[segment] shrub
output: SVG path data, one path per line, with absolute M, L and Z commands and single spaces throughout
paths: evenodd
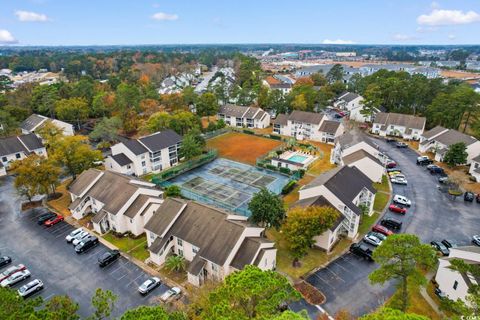
M 270 133 L 269 138 L 276 140 L 282 140 L 282 137 L 278 135 L 275 135 L 271 134 Z
M 273 165 L 270 164 L 266 164 L 265 167 L 270 170 L 277 171 L 277 167 Z
M 285 167 L 281 167 L 279 170 L 280 172 L 286 174 L 290 174 L 291 172 L 291 170 L 290 169 Z
M 295 186 L 297 181 L 295 180 L 290 180 L 282 189 L 282 194 L 284 195 L 289 193 L 293 190 Z
M 304 176 L 306 171 L 304 170 L 306 169 L 300 169 L 298 170 L 300 178 L 303 178 Z
M 276 150 L 275 152 L 278 156 L 282 154 L 284 152 L 281 150 Z
M 252 131 L 247 129 L 243 129 L 243 133 L 252 135 L 256 134 Z
M 256 165 L 259 167 L 263 168 L 264 167 L 264 163 L 260 162 L 259 161 Z

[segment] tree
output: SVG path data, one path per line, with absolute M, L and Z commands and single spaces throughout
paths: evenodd
M 91 110 L 91 115 L 94 117 L 106 117 L 110 115 L 114 105 L 115 97 L 113 93 L 102 92 L 98 92 L 93 98 Z
M 53 320 L 76 320 L 81 318 L 77 313 L 79 309 L 79 304 L 71 300 L 68 296 L 53 296 L 48 302 L 45 307 L 46 310 L 48 310 L 49 315 L 48 319 Z
M 100 151 L 91 149 L 91 148 L 87 143 L 87 138 L 82 136 L 66 136 L 57 142 L 54 148 L 52 158 L 62 167 L 64 167 L 67 174 L 72 175 L 73 179 L 76 179 L 76 176 L 85 170 L 94 167 L 96 162 L 102 161 L 103 157 Z
M 179 153 L 181 158 L 185 158 L 185 160 L 189 160 L 201 154 L 203 149 L 201 145 L 197 139 L 195 133 L 187 133 L 183 138 Z
M 181 190 L 179 186 L 175 185 L 169 185 L 171 186 L 167 186 L 164 190 L 164 195 L 167 197 L 180 197 L 181 195 Z
M 40 128 L 36 130 L 36 132 L 42 139 L 48 151 L 49 150 L 50 151 L 52 147 L 56 144 L 56 142 L 63 138 L 63 132 L 64 130 L 56 125 L 52 122 L 50 121 L 46 121 Z
M 194 90 L 195 89 L 191 86 L 186 86 L 182 91 L 182 97 L 184 101 L 184 104 L 188 106 L 193 105 L 196 103 L 198 97 Z
M 105 290 L 105 291 L 100 288 L 98 288 L 92 298 L 91 303 L 95 310 L 93 314 L 90 317 L 90 319 L 95 320 L 100 320 L 104 319 L 109 318 L 114 308 L 117 298 L 118 297 L 109 290 Z
M 61 120 L 73 122 L 74 120 L 77 124 L 77 128 L 80 128 L 80 122 L 88 119 L 89 111 L 88 105 L 86 100 L 82 98 L 70 98 L 68 99 L 61 99 L 55 103 L 55 111 L 59 119 Z
M 375 284 L 379 283 L 382 284 L 390 280 L 398 280 L 397 285 L 399 289 L 400 309 L 406 313 L 409 301 L 409 297 L 408 288 L 409 284 L 414 285 L 424 285 L 426 282 L 425 276 L 421 273 L 420 268 L 430 268 L 436 264 L 436 254 L 434 250 L 430 245 L 422 244 L 416 235 L 404 234 L 397 234 L 388 237 L 373 253 L 373 259 L 381 266 L 369 275 L 370 281 Z
M 293 109 L 296 110 L 304 111 L 307 110 L 307 102 L 304 94 L 300 94 L 296 96 L 295 95 L 294 99 L 291 104 Z
M 9 91 L 12 87 L 13 82 L 8 76 L 4 75 L 0 75 L 0 92 L 5 92 Z
M 360 112 L 363 116 L 371 121 L 373 116 L 382 105 L 382 101 L 380 89 L 378 85 L 373 84 L 368 86 L 364 94 L 364 102 L 363 100 L 364 105 Z
M 304 256 L 307 252 L 308 248 L 312 247 L 314 243 L 314 237 L 321 234 L 333 225 L 339 215 L 338 211 L 331 207 L 323 206 L 311 206 L 305 208 L 297 207 L 289 210 L 286 221 L 282 227 L 291 252 L 296 259 L 294 263 L 300 258 Z
M 19 296 L 16 291 L 9 288 L 0 287 L 0 319 L 6 319 L 10 320 L 21 319 L 30 319 L 35 320 L 40 319 L 41 310 L 39 310 L 43 302 L 41 296 L 33 299 L 25 299 Z
M 127 310 L 120 318 L 122 320 L 188 320 L 187 316 L 183 313 L 178 311 L 169 314 L 162 306 L 141 306 L 134 309 Z
M 99 140 L 109 142 L 116 141 L 118 138 L 118 132 L 122 126 L 121 120 L 117 117 L 113 117 L 109 118 L 104 118 L 99 122 L 95 126 L 93 131 L 89 135 L 90 138 L 94 140 Z
M 381 309 L 371 314 L 365 315 L 360 318 L 360 320 L 429 320 L 429 318 L 424 316 L 411 313 L 405 313 L 399 310 L 388 308 L 381 308 Z
M 272 192 L 266 189 L 267 188 L 262 188 L 259 192 L 255 193 L 248 205 L 248 207 L 251 212 L 250 221 L 254 223 L 265 227 L 266 226 L 273 227 L 277 229 L 279 228 L 285 217 L 285 211 L 283 202 L 281 198 Z
M 240 320 L 253 319 L 270 319 L 280 315 L 278 306 L 283 303 L 287 303 L 300 297 L 299 293 L 295 291 L 286 278 L 275 271 L 263 271 L 257 267 L 252 265 L 247 265 L 243 270 L 235 272 L 227 276 L 222 284 L 216 289 L 210 293 L 206 304 L 201 306 L 200 318 L 205 320 L 222 319 Z
M 197 114 L 201 116 L 207 116 L 209 117 L 214 115 L 218 113 L 219 107 L 218 99 L 217 98 L 215 94 L 210 92 L 206 92 L 201 95 L 198 99 L 196 106 Z
M 55 105 L 59 98 L 58 93 L 58 85 L 38 85 L 33 88 L 31 95 L 31 105 L 33 110 L 39 113 L 53 118 L 55 113 Z M 20 102 L 16 99 L 18 104 Z
M 317 86 L 324 86 L 328 84 L 328 82 L 325 76 L 322 74 L 318 72 L 313 74 L 310 77 L 313 82 L 314 85 Z
M 173 255 L 169 257 L 168 257 L 165 262 L 165 268 L 170 271 L 180 272 L 185 270 L 186 265 L 185 264 L 185 258 L 179 255 Z
M 14 132 L 18 126 L 18 124 L 14 117 L 8 112 L 0 109 L 0 136 L 7 136 Z
M 169 128 L 181 135 L 184 135 L 191 130 L 195 128 L 200 128 L 200 121 L 198 117 L 192 113 L 187 111 L 180 111 L 174 113 L 171 117 L 171 119 L 169 124 Z
M 468 154 L 466 150 L 466 144 L 463 142 L 459 142 L 449 146 L 443 158 L 443 161 L 452 167 L 458 165 L 465 164 L 467 161 Z
M 344 69 L 342 65 L 340 64 L 336 64 L 327 72 L 326 77 L 326 78 L 329 83 L 333 83 L 337 81 L 343 81 L 344 71 Z
M 157 112 L 153 114 L 152 114 L 147 121 L 146 126 L 147 130 L 151 132 L 152 133 L 164 130 L 165 129 L 170 128 L 171 118 L 170 114 L 166 112 Z

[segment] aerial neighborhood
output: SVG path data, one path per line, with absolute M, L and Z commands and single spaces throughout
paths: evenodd
M 454 319 L 478 317 L 480 278 L 480 97 L 479 46 L 360 46 L 339 41 L 322 45 L 275 45 L 76 47 L 34 47 L 0 46 L 0 319 L 18 298 L 43 297 L 11 317 L 25 320 L 39 310 L 46 319 L 63 319 L 56 312 L 72 304 L 72 319 L 378 319 Z M 159 12 L 150 19 L 174 23 L 178 16 Z

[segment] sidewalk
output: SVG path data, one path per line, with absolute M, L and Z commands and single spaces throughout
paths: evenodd
M 425 287 L 422 286 L 420 289 L 420 293 L 422 296 L 433 309 L 433 310 L 443 318 L 446 318 L 446 315 L 440 310 L 438 305 L 437 304 L 430 296 L 427 292 Z M 426 277 L 428 282 L 434 277 L 435 273 L 434 271 L 430 271 L 426 274 L 425 278 Z

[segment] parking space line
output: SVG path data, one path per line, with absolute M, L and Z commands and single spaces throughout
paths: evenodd
M 339 280 L 345 283 L 346 281 L 342 278 L 336 273 L 334 271 L 330 270 L 331 269 L 327 266 L 325 269 L 333 275 L 335 279 Z
M 52 293 L 46 297 L 45 297 L 42 299 L 46 302 L 47 301 L 54 296 L 54 293 Z
M 119 281 L 125 277 L 129 275 L 129 273 L 127 273 L 122 276 L 123 277 L 117 278 L 117 281 Z
M 129 282 L 126 286 L 127 287 L 128 287 L 139 278 L 143 276 L 143 274 L 141 274 L 133 280 Z
M 328 287 L 333 290 L 334 290 L 334 287 L 329 284 L 329 283 L 322 278 L 316 273 L 314 273 L 315 278 L 316 277 Z
M 349 272 L 349 270 L 344 267 L 339 263 L 335 260 L 333 263 L 334 265 L 339 267 L 341 269 L 346 272 Z

